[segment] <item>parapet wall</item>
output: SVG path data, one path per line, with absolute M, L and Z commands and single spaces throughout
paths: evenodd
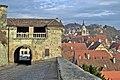
M 76 65 L 68 61 L 63 58 L 59 58 L 61 57 L 57 58 L 58 68 L 58 75 L 60 76 L 59 79 L 60 80 L 103 80 L 85 71 Z

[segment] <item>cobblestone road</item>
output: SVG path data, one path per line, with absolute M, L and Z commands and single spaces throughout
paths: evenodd
M 21 65 L 15 66 L 11 68 L 0 70 L 0 80 L 57 80 L 57 70 L 56 63 L 56 59 L 50 59 L 52 60 L 47 60 L 34 63 L 33 64 L 28 66 L 24 65 Z

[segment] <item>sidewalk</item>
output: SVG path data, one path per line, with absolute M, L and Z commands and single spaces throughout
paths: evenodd
M 6 69 L 16 66 L 18 64 L 10 63 L 9 64 L 2 66 L 0 66 L 0 71 Z

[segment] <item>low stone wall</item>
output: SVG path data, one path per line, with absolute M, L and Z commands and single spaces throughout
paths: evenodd
M 1 41 L 0 43 L 0 66 L 3 66 L 8 64 L 8 61 L 7 58 L 8 60 L 7 56 L 7 52 L 6 47 L 1 44 Z
M 85 71 L 76 65 L 68 61 L 63 58 L 59 58 L 61 57 L 57 58 L 58 68 L 58 74 L 59 80 L 103 80 Z

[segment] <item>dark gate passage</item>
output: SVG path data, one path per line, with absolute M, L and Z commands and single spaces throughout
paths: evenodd
M 32 56 L 31 49 L 29 47 L 23 46 L 21 46 L 17 48 L 14 53 L 14 63 L 23 64 L 31 64 Z

